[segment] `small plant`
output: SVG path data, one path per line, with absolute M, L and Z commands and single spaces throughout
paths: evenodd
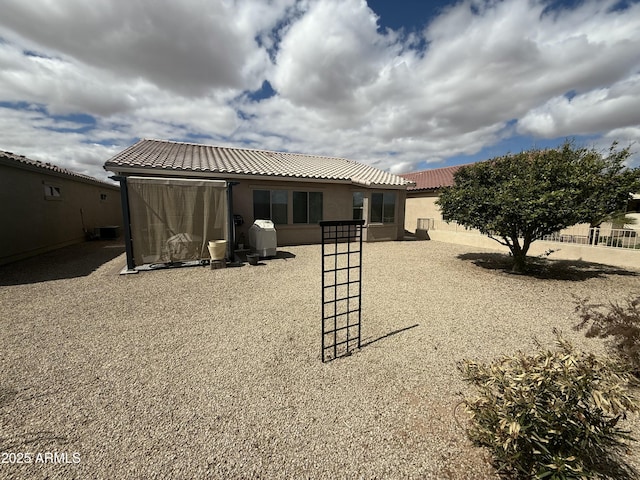
M 640 295 L 627 298 L 624 304 L 612 303 L 607 306 L 600 304 L 589 304 L 587 299 L 577 301 L 576 311 L 580 314 L 581 322 L 573 328 L 580 330 L 588 327 L 586 333 L 587 337 L 611 338 L 610 348 L 614 354 L 620 358 L 623 363 L 627 364 L 633 373 L 640 378 Z
M 624 462 L 621 456 L 632 439 L 627 431 L 618 426 L 619 419 L 626 418 L 626 412 L 638 411 L 638 406 L 627 391 L 628 374 L 611 361 L 578 351 L 555 330 L 557 349 L 544 351 L 538 344 L 539 351 L 532 355 L 519 354 L 509 357 L 504 357 L 487 365 L 464 360 L 458 364 L 464 379 L 478 388 L 478 397 L 462 401 L 472 420 L 468 435 L 475 444 L 490 448 L 498 472 L 521 478 L 554 479 L 633 478 L 634 470 Z

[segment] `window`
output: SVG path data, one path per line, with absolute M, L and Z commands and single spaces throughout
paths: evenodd
M 254 190 L 253 194 L 254 210 L 254 219 L 270 219 L 275 224 L 287 224 L 288 220 L 288 195 L 287 191 L 281 190 Z
M 304 223 L 315 224 L 322 220 L 323 206 L 323 196 L 322 192 L 299 192 L 293 191 L 293 223 Z
M 364 200 L 364 196 L 363 192 L 353 192 L 353 220 L 360 220 L 364 218 L 363 216 Z
M 59 200 L 61 197 L 61 188 L 58 186 L 56 186 L 48 184 L 44 184 L 44 193 L 45 199 L 50 200 Z
M 101 193 L 100 196 L 100 200 L 103 201 L 107 200 L 107 194 Z
M 395 223 L 395 212 L 396 194 L 392 192 L 386 192 L 384 193 L 373 193 L 371 196 L 371 210 L 370 223 Z
M 271 220 L 276 224 L 288 224 L 288 196 L 287 191 L 275 190 L 271 192 L 271 209 L 272 215 Z
M 254 190 L 253 194 L 254 214 L 254 219 L 271 219 L 270 195 L 270 191 L 260 190 Z

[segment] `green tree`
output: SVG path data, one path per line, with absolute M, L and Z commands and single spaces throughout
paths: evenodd
M 635 219 L 626 215 L 626 207 L 629 197 L 629 193 L 638 193 L 640 189 L 638 182 L 639 174 L 639 169 L 627 169 L 624 165 L 630 154 L 629 147 L 619 150 L 615 141 L 609 150 L 609 156 L 605 158 L 592 152 L 588 160 L 592 162 L 589 169 L 585 170 L 584 186 L 587 197 L 583 204 L 586 214 L 585 222 L 592 228 L 589 233 L 589 244 L 598 244 L 599 228 L 603 222 L 611 222 L 616 229 L 626 224 L 635 224 Z
M 627 203 L 629 199 L 629 193 L 640 193 L 640 169 L 629 169 L 624 165 L 630 154 L 629 147 L 618 150 L 616 141 L 610 148 L 608 157 L 604 157 L 593 151 L 589 151 L 584 160 L 590 162 L 583 174 L 583 180 L 586 197 L 583 206 L 586 217 L 585 223 L 589 223 L 590 227 L 599 227 L 603 222 L 626 223 L 632 223 L 633 219 L 625 216 Z
M 577 148 L 570 142 L 566 142 L 556 149 L 535 150 L 512 154 L 460 168 L 454 176 L 454 186 L 444 188 L 437 203 L 440 207 L 445 221 L 455 221 L 468 228 L 474 228 L 510 249 L 513 259 L 513 272 L 522 273 L 526 267 L 526 256 L 532 242 L 569 226 L 580 223 L 599 224 L 610 214 L 624 210 L 632 192 L 640 190 L 640 169 L 628 169 L 623 164 L 631 156 L 628 148 L 620 150 L 613 144 L 607 157 L 592 149 Z

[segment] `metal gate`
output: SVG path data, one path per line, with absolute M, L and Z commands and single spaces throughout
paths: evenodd
M 362 284 L 361 280 L 362 268 L 362 230 L 365 220 L 347 220 L 343 221 L 320 221 L 322 232 L 322 361 L 326 362 L 343 356 L 350 355 L 353 350 L 361 347 L 361 298 Z

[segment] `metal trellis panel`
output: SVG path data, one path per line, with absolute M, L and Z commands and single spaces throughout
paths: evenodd
M 349 354 L 355 349 L 361 347 L 362 242 L 362 230 L 365 220 L 344 220 L 342 221 L 323 221 L 319 223 L 322 229 L 322 342 L 321 356 L 323 363 Z

